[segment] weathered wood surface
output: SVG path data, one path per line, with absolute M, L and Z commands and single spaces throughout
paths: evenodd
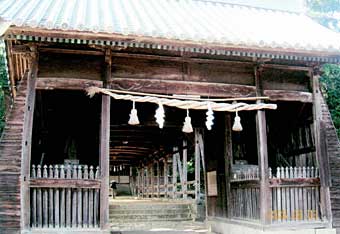
M 105 230 L 109 228 L 109 203 L 108 199 L 109 195 L 109 178 L 110 174 L 109 170 L 110 158 L 110 110 L 111 98 L 106 95 L 102 95 L 101 112 L 100 140 L 100 148 L 99 152 L 100 156 L 100 176 L 101 182 L 100 195 L 98 189 L 94 195 L 100 196 L 100 200 L 99 204 L 94 205 L 99 205 L 100 209 L 99 217 L 100 227 L 101 229 Z M 111 51 L 107 50 L 104 61 L 101 66 L 102 67 L 101 74 L 103 74 L 102 78 L 104 87 L 107 87 L 107 83 L 111 78 Z M 96 224 L 96 218 L 95 221 Z
M 23 135 L 24 112 L 27 93 L 27 76 L 21 82 L 17 90 L 17 95 L 14 101 L 13 108 L 8 112 L 6 126 L 0 140 L 0 229 L 2 233 L 18 233 L 20 229 L 21 221 L 20 186 L 21 160 L 22 143 Z
M 151 80 L 146 77 L 139 78 L 137 79 L 125 77 L 123 78 L 116 77 L 110 81 L 110 87 L 113 89 L 117 89 L 135 91 L 154 93 L 179 94 L 197 95 L 215 97 L 234 97 L 255 96 L 255 87 L 248 85 L 230 84 L 203 82 L 198 82 L 175 80 L 167 80 L 155 79 Z
M 270 222 L 270 218 L 268 218 L 268 213 L 271 209 L 271 198 L 269 184 L 268 156 L 267 137 L 266 119 L 266 115 L 264 110 L 258 110 L 256 116 L 256 126 L 257 146 L 258 144 L 257 150 L 259 170 L 260 184 L 259 194 L 260 198 L 259 202 L 260 212 L 260 220 L 261 224 L 265 225 Z M 254 77 L 256 85 L 256 96 L 263 96 L 263 76 L 262 72 L 258 67 L 254 67 Z M 258 101 L 259 104 L 262 101 Z
M 101 80 L 101 76 L 102 72 L 101 70 L 102 64 L 101 60 L 96 56 L 76 54 L 66 54 L 68 55 L 53 53 L 49 53 L 39 52 L 39 77 L 65 77 L 85 79 L 92 80 Z M 50 65 L 53 64 L 53 66 Z
M 296 168 L 288 167 L 284 168 L 282 167 L 276 169 L 276 174 L 270 178 L 270 184 L 272 196 L 272 209 L 270 215 L 271 223 L 294 222 L 318 222 L 321 220 L 320 211 L 320 180 L 318 170 L 317 168 L 294 167 Z
M 283 90 L 264 90 L 264 96 L 268 96 L 271 101 L 296 101 L 308 103 L 312 103 L 312 93 L 308 92 L 299 91 Z
M 102 87 L 103 83 L 102 81 L 94 80 L 79 79 L 75 78 L 59 77 L 38 77 L 37 81 L 36 82 L 36 89 L 41 90 L 65 89 L 68 90 L 83 90 L 86 88 L 91 86 Z
M 92 165 L 89 171 L 86 165 L 82 171 L 81 167 L 74 166 L 71 171 L 70 166 L 66 171 L 66 178 L 62 167 L 59 174 L 58 166 L 53 167 L 48 171 L 45 165 L 42 170 L 39 164 L 38 168 L 33 167 L 32 172 L 32 179 L 30 179 L 31 191 L 31 207 L 30 212 L 32 217 L 30 226 L 34 229 L 39 227 L 50 228 L 90 228 L 97 227 L 98 222 L 99 198 L 98 194 L 100 186 L 99 173 L 98 166 L 95 174 Z M 65 187 L 67 191 L 65 194 Z
M 91 189 L 98 188 L 100 188 L 100 181 L 96 180 L 82 180 L 72 179 L 68 180 L 52 179 L 33 179 L 31 180 L 30 181 L 30 187 L 51 188 L 79 188 L 79 187 Z
M 231 201 L 232 199 L 230 214 L 232 218 L 246 219 L 251 220 L 259 220 L 260 218 L 260 207 L 259 209 L 260 201 L 260 192 L 259 185 L 257 182 L 257 186 L 251 187 L 241 187 L 235 186 L 235 188 L 232 182 L 231 191 Z
M 25 109 L 24 116 L 23 135 L 22 144 L 22 157 L 21 174 L 22 178 L 21 183 L 21 191 L 22 217 L 23 228 L 27 229 L 29 227 L 30 217 L 29 209 L 30 203 L 29 204 L 30 196 L 28 184 L 28 180 L 30 173 L 31 150 L 32 144 L 33 123 L 35 104 L 36 89 L 35 88 L 36 81 L 38 69 L 38 59 L 36 53 L 32 53 L 30 63 L 30 70 L 28 71 L 27 82 L 27 93 Z M 47 177 L 47 174 L 42 175 Z M 34 50 L 37 48 L 33 48 Z
M 262 66 L 262 75 L 263 86 L 264 90 L 283 90 L 300 91 L 309 92 L 310 86 L 310 84 L 308 74 L 306 71 L 298 71 L 278 69 L 271 69 Z

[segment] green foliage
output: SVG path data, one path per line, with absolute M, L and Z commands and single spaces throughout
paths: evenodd
M 340 136 L 340 65 L 331 64 L 327 64 L 323 66 L 323 74 L 321 80 L 322 84 L 323 92 L 326 98 L 327 103 L 335 126 L 337 130 L 338 136 L 339 138 Z
M 2 41 L 0 41 L 0 137 L 5 124 L 5 112 L 7 108 L 6 107 L 6 95 L 8 95 L 8 82 L 6 64 L 5 55 L 3 51 L 4 51 L 4 45 Z
M 317 12 L 322 12 L 326 13 L 340 11 L 340 0 L 306 0 L 307 8 L 308 6 L 309 10 Z
M 323 75 L 321 79 L 323 91 L 335 126 L 337 130 L 338 137 L 340 137 L 340 66 L 333 64 L 327 64 L 323 66 Z M 338 19 L 332 17 L 332 13 L 340 12 L 340 0 L 306 0 L 307 5 L 308 9 L 310 15 L 318 15 L 320 16 L 315 18 L 319 23 L 336 31 L 340 31 L 340 28 L 338 23 Z M 330 27 L 331 24 L 334 27 Z
M 340 32 L 340 22 L 339 18 L 335 15 L 340 13 L 340 0 L 306 0 L 307 5 L 308 9 L 308 13 L 313 19 L 317 21 L 322 25 L 329 28 L 334 31 Z

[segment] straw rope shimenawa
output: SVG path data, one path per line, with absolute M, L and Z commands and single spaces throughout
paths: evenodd
M 146 102 L 165 105 L 172 107 L 176 107 L 182 109 L 207 110 L 209 105 L 213 111 L 222 111 L 233 112 L 258 110 L 265 109 L 269 109 L 273 110 L 277 109 L 277 104 L 270 104 L 262 103 L 250 104 L 241 102 L 231 103 L 233 104 L 225 103 L 219 103 L 219 101 L 234 101 L 253 100 L 251 101 L 267 99 L 269 98 L 265 97 L 257 97 L 241 98 L 219 99 L 206 99 L 186 97 L 179 97 L 147 93 L 143 93 L 127 91 L 120 90 L 108 89 L 91 86 L 86 89 L 87 94 L 91 97 L 98 93 L 106 94 L 117 100 L 127 100 L 137 102 Z

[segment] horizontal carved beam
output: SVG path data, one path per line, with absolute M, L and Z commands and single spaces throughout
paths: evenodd
M 110 87 L 113 89 L 117 89 L 124 90 L 145 92 L 152 93 L 170 94 L 185 95 L 197 95 L 209 97 L 250 97 L 255 96 L 255 86 L 251 86 L 234 84 L 212 83 L 202 82 L 174 81 L 175 80 L 156 80 L 144 79 L 122 78 L 113 78 L 110 82 Z
M 99 87 L 103 87 L 103 82 L 98 80 L 90 80 L 82 79 L 68 78 L 48 77 L 38 77 L 36 84 L 36 89 L 43 90 L 63 89 L 70 90 L 84 90 L 88 87 L 93 86 Z
M 264 96 L 268 96 L 271 101 L 296 101 L 308 103 L 312 103 L 313 102 L 312 97 L 312 93 L 308 92 L 295 91 L 285 90 L 264 90 Z

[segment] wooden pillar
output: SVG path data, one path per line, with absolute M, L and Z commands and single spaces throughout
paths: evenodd
M 225 170 L 226 191 L 226 196 L 227 208 L 226 206 L 227 212 L 227 217 L 231 218 L 232 210 L 232 200 L 230 182 L 232 174 L 233 155 L 232 146 L 232 122 L 231 115 L 229 114 L 225 114 L 225 137 L 224 146 L 225 154 L 224 152 Z
M 175 152 L 172 157 L 172 185 L 173 183 L 172 198 L 174 199 L 176 198 L 177 186 L 177 155 Z
M 155 189 L 154 176 L 155 178 L 154 173 L 154 163 L 152 163 L 154 162 L 150 163 L 150 177 L 151 193 L 151 198 L 153 198 L 155 194 Z
M 157 179 L 157 198 L 161 197 L 160 196 L 160 168 L 159 161 L 160 160 L 156 161 L 156 165 Z
M 268 161 L 267 136 L 266 123 L 265 110 L 258 110 L 256 116 L 257 145 L 258 155 L 258 161 L 260 176 L 260 205 L 259 203 L 260 211 L 260 220 L 261 224 L 265 225 L 271 223 L 271 190 L 269 186 Z M 262 96 L 263 91 L 262 88 L 262 83 L 260 79 L 260 70 L 255 66 L 254 72 L 256 87 L 256 92 L 258 96 Z M 261 103 L 260 99 L 257 103 Z
M 182 179 L 182 185 L 183 199 L 187 199 L 187 141 L 185 140 L 183 140 L 183 162 Z
M 164 168 L 164 197 L 167 198 L 168 196 L 168 160 L 167 155 L 164 159 L 164 166 L 163 164 Z
M 104 230 L 109 229 L 109 167 L 110 159 L 109 161 L 110 135 L 110 97 L 106 95 L 102 95 L 101 118 L 100 141 L 100 169 L 101 179 L 100 202 L 100 228 Z M 108 82 L 111 78 L 111 53 L 108 49 L 105 58 L 105 62 L 104 85 L 106 88 Z
M 137 180 L 136 181 L 137 189 L 136 193 L 137 191 L 137 197 L 139 197 L 140 191 L 140 169 L 138 166 L 136 173 L 137 171 L 137 179 L 136 177 Z
M 320 90 L 319 80 L 320 76 L 318 66 L 310 74 L 313 90 L 313 120 L 315 141 L 316 157 L 318 164 L 320 176 L 320 205 L 321 217 L 323 221 L 328 221 L 329 227 L 331 227 L 332 223 L 332 215 L 331 208 L 330 193 L 329 188 L 331 183 L 330 180 L 330 168 L 329 161 L 327 153 L 327 148 L 325 128 L 324 123 L 322 117 L 322 111 L 321 107 L 322 99 L 322 94 Z
M 141 172 L 141 194 L 143 198 L 145 195 L 145 170 L 144 165 L 142 165 Z
M 145 173 L 145 195 L 148 199 L 149 195 L 149 166 L 146 166 Z
M 25 102 L 24 122 L 23 127 L 22 154 L 21 183 L 21 208 L 22 222 L 21 224 L 23 229 L 28 229 L 30 226 L 30 196 L 29 181 L 30 175 L 31 153 L 32 131 L 33 125 L 34 111 L 36 91 L 35 87 L 38 70 L 38 56 L 36 52 L 36 48 L 32 46 L 32 52 L 30 55 L 30 67 L 27 79 L 27 94 Z
M 195 134 L 194 138 L 195 144 L 195 197 L 196 201 L 198 201 L 200 192 L 200 155 L 199 138 L 199 130 L 197 129 L 195 129 L 194 134 Z

